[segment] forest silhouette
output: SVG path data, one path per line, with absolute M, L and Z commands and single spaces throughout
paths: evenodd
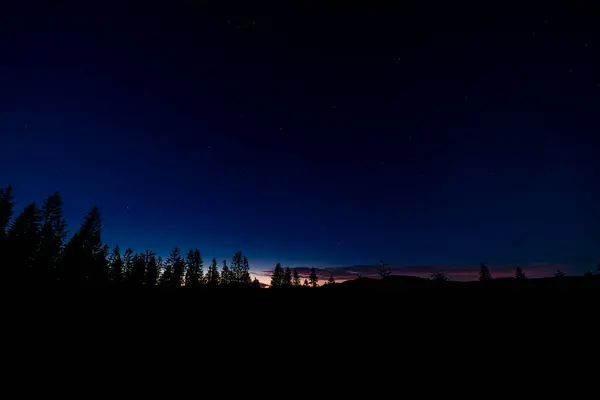
M 79 228 L 68 238 L 68 226 L 63 213 L 63 201 L 60 194 L 56 192 L 44 200 L 41 208 L 34 203 L 26 205 L 18 214 L 14 209 L 14 197 L 12 187 L 0 188 L 0 261 L 9 282 L 19 282 L 29 286 L 90 287 L 154 288 L 186 290 L 197 290 L 201 288 L 259 288 L 263 286 L 256 278 L 251 280 L 249 260 L 242 252 L 235 252 L 229 264 L 224 259 L 220 264 L 214 257 L 205 268 L 200 249 L 194 248 L 184 253 L 176 246 L 165 259 L 150 250 L 135 253 L 130 247 L 122 251 L 118 244 L 112 249 L 102 241 L 102 218 L 98 207 L 94 205 L 85 216 Z M 359 275 L 353 280 L 338 284 L 332 275 L 320 285 L 319 270 L 311 267 L 309 275 L 302 279 L 297 270 L 277 263 L 272 272 L 270 288 L 340 288 L 357 289 L 372 288 L 381 289 L 405 287 L 465 287 L 469 286 L 506 287 L 527 287 L 540 285 L 561 286 L 597 286 L 600 281 L 600 263 L 596 268 L 596 275 L 591 270 L 582 276 L 566 276 L 563 271 L 557 270 L 551 278 L 528 279 L 524 270 L 517 266 L 513 278 L 494 279 L 488 267 L 482 262 L 479 273 L 479 280 L 474 282 L 452 282 L 444 272 L 434 272 L 429 279 L 391 275 L 392 271 L 384 262 L 380 261 L 379 275 L 381 279 L 364 278 Z

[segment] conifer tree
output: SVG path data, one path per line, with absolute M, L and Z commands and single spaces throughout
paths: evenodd
M 213 257 L 211 264 L 208 269 L 207 272 L 206 280 L 207 284 L 213 286 L 217 286 L 219 283 L 220 279 L 216 258 Z
M 203 261 L 200 254 L 199 250 L 197 248 L 193 250 L 191 248 L 188 253 L 185 261 L 186 265 L 185 286 L 196 287 L 202 283 L 203 279 Z
M 226 263 L 226 260 L 223 260 L 223 264 L 220 283 L 223 285 L 227 285 L 231 284 L 231 272 L 229 268 Z
M 123 280 L 129 280 L 130 275 L 133 268 L 133 264 L 134 254 L 132 249 L 131 248 L 127 248 L 124 253 L 123 258 Z
M 481 281 L 488 281 L 492 279 L 492 277 L 488 267 L 483 263 L 482 262 L 480 266 L 479 279 Z
M 93 284 L 103 284 L 108 279 L 108 275 L 106 259 L 106 252 L 101 240 L 102 224 L 100 214 L 98 209 L 95 205 L 85 217 L 82 226 L 69 242 L 65 251 L 65 260 L 64 260 L 66 280 L 71 283 L 86 281 Z
M 277 287 L 282 286 L 283 283 L 284 271 L 280 263 L 277 263 L 273 271 L 271 278 L 271 282 L 270 286 L 273 287 Z
M 60 193 L 56 192 L 45 200 L 41 212 L 42 221 L 41 236 L 41 240 L 36 263 L 39 265 L 35 268 L 39 271 L 44 271 L 43 276 L 49 280 L 54 281 L 58 278 L 59 273 L 64 272 L 64 268 L 60 271 L 62 254 L 64 250 L 67 233 L 67 225 L 62 208 L 63 204 Z
M 318 282 L 319 280 L 316 271 L 317 270 L 313 267 L 310 271 L 309 280 L 310 284 L 313 288 L 318 286 Z
M 335 280 L 333 276 L 334 275 L 331 275 L 328 280 L 328 284 L 335 284 Z
M 300 278 L 298 272 L 296 268 L 294 268 L 293 271 L 293 277 L 292 282 L 294 286 L 300 286 L 301 283 Z
M 0 240 L 5 236 L 8 225 L 13 213 L 14 202 L 14 198 L 11 185 L 4 188 L 0 188 Z
M 145 280 L 146 264 L 146 259 L 145 254 L 141 253 L 137 253 L 133 258 L 133 263 L 129 278 L 130 285 L 138 286 L 142 286 Z
M 169 258 L 167 258 L 167 259 L 163 264 L 163 270 L 160 276 L 159 281 L 160 286 L 164 287 L 168 287 L 171 283 L 171 281 L 173 277 L 173 266 L 171 262 L 170 263 Z
M 522 269 L 518 266 L 516 268 L 515 274 L 515 278 L 518 279 L 526 279 L 526 276 Z
M 34 202 L 25 208 L 9 225 L 5 242 L 7 246 L 5 256 L 11 264 L 10 270 L 5 273 L 10 277 L 10 281 L 19 284 L 28 284 L 43 278 L 43 271 L 36 270 L 37 263 L 35 262 L 40 241 L 41 225 L 41 217 Z
M 309 286 L 309 282 L 307 278 L 306 280 L 305 278 L 303 286 L 307 287 Z
M 146 253 L 146 263 L 145 280 L 146 286 L 150 287 L 154 287 L 157 282 L 159 269 L 158 264 L 155 253 L 151 251 L 147 250 Z
M 243 259 L 240 274 L 240 283 L 246 285 L 251 283 L 250 269 L 248 260 L 246 256 L 243 256 Z
M 556 269 L 558 270 L 554 273 L 554 277 L 559 278 L 565 277 L 565 273 L 563 272 L 559 269 Z
M 121 257 L 119 245 L 117 244 L 109 257 L 109 281 L 119 285 L 123 280 L 123 273 L 124 265 L 123 261 Z
M 167 264 L 171 267 L 172 272 L 172 276 L 170 284 L 171 287 L 178 288 L 181 286 L 184 275 L 185 264 L 180 254 L 180 249 L 176 246 L 172 251 L 167 260 Z
M 252 287 L 257 289 L 261 288 L 261 287 L 260 283 L 256 277 L 255 277 L 253 281 L 252 282 Z
M 283 274 L 282 283 L 283 286 L 291 286 L 292 282 L 292 272 L 289 266 L 287 267 L 286 267 Z

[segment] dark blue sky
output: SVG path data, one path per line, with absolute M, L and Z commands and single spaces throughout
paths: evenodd
M 246 253 L 255 272 L 278 262 L 298 266 L 372 264 L 382 259 L 395 264 L 471 265 L 543 262 L 569 265 L 580 271 L 600 262 L 600 161 L 600 37 L 593 27 L 599 16 L 582 1 L 564 9 L 475 13 L 407 6 L 393 7 L 383 0 L 360 8 L 341 2 L 304 2 L 283 6 L 241 11 L 233 7 L 174 5 L 166 8 L 88 10 L 24 3 L 0 21 L 0 184 L 13 184 L 20 205 L 42 199 L 60 187 L 72 232 L 79 227 L 83 215 L 96 203 L 104 215 L 106 243 L 166 254 L 174 246 L 200 248 L 204 258 L 228 259 L 239 249 Z

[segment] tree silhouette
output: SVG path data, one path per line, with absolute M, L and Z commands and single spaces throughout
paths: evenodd
M 445 273 L 441 271 L 436 272 L 432 273 L 430 279 L 437 282 L 445 282 L 449 281 L 449 279 Z
M 168 287 L 171 283 L 173 276 L 173 265 L 172 260 L 167 259 L 164 263 L 164 268 L 162 273 L 160 276 L 159 281 L 159 285 L 162 287 Z
M 84 217 L 84 221 L 79 231 L 75 233 L 65 248 L 64 271 L 64 279 L 69 283 L 87 282 L 95 285 L 100 284 L 104 284 L 108 278 L 108 273 L 106 259 L 106 251 L 101 241 L 102 224 L 100 214 L 98 209 L 95 205 L 88 214 Z
M 488 267 L 483 263 L 481 263 L 480 268 L 479 277 L 479 281 L 488 281 L 492 279 L 492 277 Z
M 131 274 L 131 272 L 133 268 L 133 260 L 134 256 L 133 251 L 131 248 L 127 248 L 124 253 L 123 256 L 123 280 L 127 280 L 128 281 Z
M 123 274 L 124 264 L 120 253 L 120 249 L 117 244 L 113 250 L 113 251 L 109 257 L 109 281 L 117 284 L 123 282 Z
M 153 287 L 156 285 L 158 277 L 159 269 L 158 263 L 156 258 L 156 254 L 152 251 L 146 250 L 145 259 L 146 268 L 145 275 L 145 282 L 148 287 Z
M 145 254 L 137 253 L 133 258 L 133 263 L 131 271 L 129 278 L 129 283 L 134 286 L 142 286 L 145 280 L 146 264 L 146 259 Z
M 565 276 L 565 273 L 563 272 L 559 269 L 556 269 L 558 270 L 554 273 L 554 277 L 559 278 L 561 278 Z
M 45 200 L 41 212 L 42 223 L 41 234 L 41 240 L 36 263 L 40 265 L 36 266 L 36 270 L 43 271 L 43 279 L 55 281 L 58 277 L 59 272 L 64 273 L 64 267 L 62 272 L 58 270 L 65 266 L 61 261 L 63 254 L 67 232 L 67 225 L 62 208 L 63 204 L 62 199 L 58 191 Z
M 317 270 L 313 267 L 310 271 L 309 280 L 310 284 L 313 288 L 318 286 L 318 282 L 319 280 L 316 271 Z
M 178 288 L 181 286 L 184 274 L 185 265 L 180 253 L 180 249 L 176 246 L 171 252 L 167 260 L 167 265 L 171 267 L 172 274 L 169 285 L 174 288 Z
M 518 266 L 516 268 L 515 274 L 515 278 L 518 279 L 526 279 L 526 276 L 522 269 Z
M 244 256 L 241 270 L 240 275 L 240 283 L 245 284 L 251 284 L 250 269 L 248 260 L 246 256 Z
M 198 287 L 202 283 L 204 278 L 203 269 L 203 261 L 200 254 L 200 252 L 197 248 L 195 249 L 190 249 L 187 255 L 186 260 L 186 268 L 185 283 L 186 287 Z
M 43 277 L 44 271 L 35 269 L 41 264 L 36 263 L 36 254 L 40 242 L 41 218 L 35 202 L 25 207 L 25 208 L 14 220 L 9 226 L 6 233 L 6 247 L 5 256 L 11 263 L 10 269 L 7 274 L 12 282 L 28 282 L 37 281 Z
M 284 271 L 280 263 L 277 263 L 273 271 L 271 278 L 271 287 L 275 287 L 282 286 L 283 284 L 284 275 Z
M 303 285 L 303 286 L 307 287 L 309 286 L 309 282 L 308 279 L 305 279 Z
M 217 264 L 216 258 L 213 257 L 211 264 L 208 269 L 206 279 L 207 284 L 211 285 L 212 286 L 217 286 L 219 283 L 220 278 L 218 269 Z
M 228 266 L 227 265 L 226 260 L 223 260 L 223 264 L 220 283 L 223 285 L 228 285 L 232 283 L 232 274 Z
M 8 225 L 13 213 L 14 202 L 14 198 L 11 185 L 4 188 L 0 188 L 0 238 L 3 238 L 5 236 Z
M 282 283 L 283 286 L 291 286 L 292 282 L 292 272 L 289 266 L 287 267 L 286 267 L 283 274 Z
M 300 286 L 301 283 L 299 275 L 296 268 L 293 269 L 293 273 L 292 284 L 295 286 Z
M 379 274 L 382 279 L 388 277 L 390 274 L 391 276 L 391 269 L 386 266 L 389 264 L 385 264 L 383 260 L 380 260 L 380 265 Z
M 334 275 L 331 275 L 328 280 L 328 284 L 335 284 L 335 280 L 333 276 Z

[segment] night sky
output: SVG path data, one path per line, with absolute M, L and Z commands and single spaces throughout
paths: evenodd
M 439 268 L 461 275 L 485 261 L 499 274 L 518 264 L 538 269 L 540 276 L 557 267 L 573 273 L 595 268 L 600 259 L 600 14 L 585 1 L 569 2 L 565 8 L 539 9 L 532 13 L 508 7 L 464 10 L 375 1 L 361 7 L 342 1 L 305 1 L 254 9 L 176 1 L 168 9 L 149 6 L 91 10 L 22 1 L 0 18 L 0 185 L 13 184 L 18 209 L 33 200 L 39 203 L 58 188 L 63 196 L 70 232 L 74 232 L 91 206 L 97 203 L 104 217 L 104 242 L 137 251 L 150 249 L 164 256 L 175 246 L 200 248 L 205 261 L 228 259 L 239 249 L 247 255 L 254 273 L 261 275 L 277 262 L 294 267 L 342 267 L 339 279 L 360 270 L 365 276 L 381 258 L 403 273 L 420 274 Z

